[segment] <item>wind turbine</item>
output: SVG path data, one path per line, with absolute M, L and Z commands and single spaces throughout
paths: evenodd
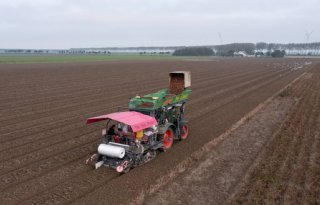
M 314 31 L 315 30 L 313 30 L 309 32 L 307 31 L 305 32 L 306 38 L 306 43 L 309 43 L 310 37 Z
M 221 46 L 223 44 L 221 32 L 218 33 L 218 34 Z
M 307 31 L 305 32 L 306 38 L 306 42 L 307 46 L 306 44 L 306 51 L 305 49 L 306 55 L 308 55 L 308 51 L 309 45 L 308 46 L 310 38 L 310 37 L 314 31 L 315 30 L 313 30 L 309 32 Z

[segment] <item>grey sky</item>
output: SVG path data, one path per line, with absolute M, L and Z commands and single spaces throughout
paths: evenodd
M 310 42 L 320 41 L 320 11 L 320 0 L 235 0 L 149 0 L 10 0 L 0 0 L 0 48 L 53 48 L 129 46 L 165 46 L 188 45 L 212 45 L 236 42 L 257 42 L 261 41 L 285 43 L 294 42 L 306 42 L 305 33 L 315 30 L 310 38 Z

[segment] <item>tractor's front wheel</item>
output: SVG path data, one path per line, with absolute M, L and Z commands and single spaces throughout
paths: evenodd
M 183 140 L 187 138 L 189 129 L 187 125 L 183 125 L 181 131 L 181 140 Z
M 165 151 L 171 148 L 173 144 L 174 134 L 173 130 L 171 128 L 167 128 L 169 129 L 162 135 L 161 134 L 159 140 L 163 142 L 163 145 L 161 149 L 164 151 Z

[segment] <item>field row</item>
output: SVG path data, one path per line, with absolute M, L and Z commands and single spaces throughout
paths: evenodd
M 283 60 L 279 60 L 279 65 L 263 61 L 246 61 L 240 60 L 213 62 L 156 62 L 150 63 L 144 62 L 130 64 L 130 69 L 126 68 L 130 63 L 116 63 L 88 64 L 86 69 L 82 64 L 75 65 L 61 64 L 46 68 L 52 79 L 47 82 L 38 77 L 45 74 L 38 64 L 34 70 L 31 65 L 27 69 L 31 79 L 24 79 L 24 84 L 29 88 L 16 97 L 12 93 L 23 84 L 15 83 L 0 85 L 8 88 L 3 94 L 8 98 L 0 103 L 6 107 L 0 118 L 2 124 L 0 128 L 1 137 L 0 156 L 0 197 L 5 204 L 24 204 L 66 203 L 75 202 L 92 203 L 92 201 L 108 200 L 112 205 L 120 200 L 121 187 L 126 187 L 128 197 L 121 201 L 125 203 L 131 200 L 141 189 L 146 188 L 152 183 L 152 179 L 157 178 L 170 173 L 170 168 L 222 132 L 258 104 L 308 69 L 307 67 L 296 70 L 292 70 L 293 61 L 288 61 L 286 65 Z M 175 145 L 172 149 L 165 153 L 159 153 L 157 159 L 120 177 L 115 172 L 104 168 L 94 171 L 89 167 L 84 165 L 84 161 L 88 155 L 96 150 L 96 146 L 100 139 L 100 132 L 103 122 L 96 125 L 85 126 L 84 122 L 87 117 L 115 111 L 117 106 L 126 104 L 129 98 L 137 90 L 142 93 L 147 93 L 166 86 L 169 72 L 174 67 L 181 67 L 191 70 L 193 79 L 192 84 L 193 93 L 187 105 L 187 118 L 190 123 L 190 138 Z M 13 69 L 19 78 L 24 67 L 18 66 Z M 13 74 L 6 70 L 9 79 L 15 78 Z M 144 75 L 152 70 L 151 75 Z M 28 89 L 36 87 L 35 91 Z M 69 83 L 68 76 L 72 76 Z M 125 70 L 127 75 L 122 75 Z M 117 79 L 116 84 L 112 79 Z
M 278 133 L 273 138 L 270 144 L 267 148 L 259 164 L 253 171 L 246 184 L 234 199 L 233 203 L 260 203 L 303 204 L 316 204 L 320 203 L 319 199 L 320 191 L 320 168 L 319 164 L 320 154 L 320 142 L 319 137 L 320 129 L 320 115 L 319 111 L 320 103 L 320 64 L 315 68 L 298 84 L 297 84 L 291 93 L 298 98 L 298 105 L 294 108 Z

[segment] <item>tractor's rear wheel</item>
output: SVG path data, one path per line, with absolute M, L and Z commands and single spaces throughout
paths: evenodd
M 182 140 L 186 139 L 188 135 L 189 129 L 187 125 L 183 125 L 181 131 L 181 140 Z
M 163 147 L 161 148 L 164 152 L 165 151 L 171 148 L 173 143 L 174 135 L 174 133 L 172 129 L 170 128 L 168 128 L 166 132 L 162 135 L 160 136 L 159 140 L 163 142 Z

